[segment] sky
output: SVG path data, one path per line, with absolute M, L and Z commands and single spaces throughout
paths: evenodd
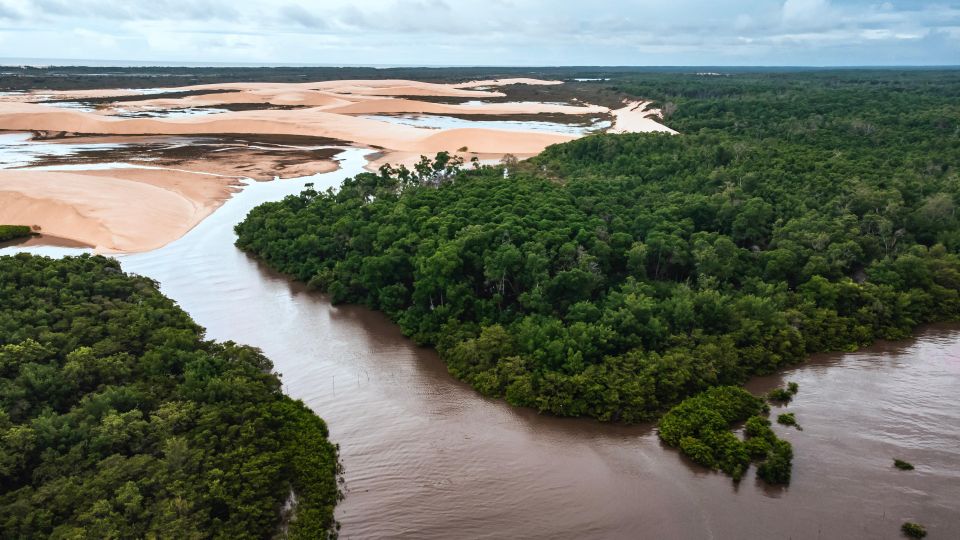
M 0 0 L 0 58 L 75 59 L 185 63 L 240 63 L 346 65 L 641 65 L 728 65 L 843 66 L 862 65 L 960 65 L 960 0 L 935 1 L 817 0 L 319 0 Z

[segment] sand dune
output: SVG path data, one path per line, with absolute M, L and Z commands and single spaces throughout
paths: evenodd
M 609 111 L 615 118 L 614 124 L 607 132 L 620 134 L 625 133 L 659 132 L 677 134 L 675 130 L 661 124 L 656 120 L 662 117 L 660 109 L 646 109 L 650 102 L 637 101 L 628 103 L 625 107 Z

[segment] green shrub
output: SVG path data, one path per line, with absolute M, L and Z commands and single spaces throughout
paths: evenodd
M 713 449 L 702 441 L 691 436 L 686 436 L 681 439 L 680 444 L 680 450 L 692 460 L 696 463 L 709 468 L 715 468 L 716 466 Z
M 659 435 L 664 441 L 673 446 L 678 446 L 681 439 L 686 436 L 702 437 L 709 433 L 728 430 L 732 423 L 744 420 L 762 411 L 763 402 L 742 388 L 727 386 L 713 388 L 685 400 L 668 411 L 661 419 L 659 426 Z
M 33 233 L 29 226 L 15 225 L 0 225 L 0 242 L 3 242 L 19 238 L 28 237 Z
M 905 537 L 914 539 L 918 539 L 923 538 L 927 536 L 927 532 L 925 528 L 918 524 L 911 522 L 906 522 L 901 526 L 901 530 Z
M 767 393 L 767 397 L 771 402 L 784 404 L 789 403 L 792 399 L 794 394 L 792 394 L 789 390 L 782 388 L 776 388 Z
M 778 439 L 774 444 L 766 459 L 759 465 L 757 473 L 759 477 L 768 483 L 785 485 L 790 483 L 791 476 L 792 459 L 793 455 L 792 446 L 788 441 Z
M 777 416 L 777 422 L 782 425 L 795 427 L 798 430 L 802 431 L 802 427 L 797 423 L 794 413 L 784 413 Z
M 763 459 L 768 455 L 772 448 L 771 444 L 767 439 L 757 437 L 755 438 L 748 438 L 744 444 L 747 451 L 751 458 L 757 460 Z
M 914 466 L 910 463 L 899 459 L 894 459 L 894 466 L 898 469 L 906 471 L 914 470 Z
M 776 436 L 770 427 L 771 425 L 770 421 L 766 418 L 761 416 L 752 416 L 745 424 L 745 433 L 748 438 L 759 438 L 769 442 L 775 441 Z
M 763 400 L 738 387 L 716 387 L 685 400 L 664 415 L 659 425 L 659 435 L 667 444 L 679 448 L 681 452 L 698 464 L 725 472 L 738 482 L 753 460 L 768 460 L 773 456 L 783 462 L 783 456 L 776 457 L 779 440 L 771 429 L 769 420 L 759 415 L 767 410 Z M 735 423 L 746 419 L 744 428 L 746 440 L 740 439 L 730 430 Z M 778 470 L 787 467 L 786 475 L 789 480 L 790 457 L 785 457 L 786 461 L 777 465 Z

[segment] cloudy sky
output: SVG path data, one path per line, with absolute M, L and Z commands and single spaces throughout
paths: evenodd
M 277 0 L 0 0 L 0 58 L 81 59 L 183 63 L 212 63 L 216 62 L 375 65 L 960 65 L 960 0 L 929 1 L 919 0 Z

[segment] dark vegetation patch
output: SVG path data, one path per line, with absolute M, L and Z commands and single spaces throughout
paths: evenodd
M 906 461 L 898 459 L 894 459 L 894 465 L 897 469 L 901 470 L 906 471 L 914 470 L 914 466 L 910 463 Z
M 180 107 L 166 107 L 158 109 L 146 109 L 135 111 L 115 113 L 113 116 L 125 118 L 155 118 L 168 116 L 170 112 L 195 110 L 204 109 L 214 109 L 234 112 L 239 111 L 262 110 L 291 110 L 309 108 L 308 106 L 300 105 L 275 105 L 268 103 L 227 103 L 225 104 L 199 105 Z
M 911 522 L 905 522 L 901 527 L 901 531 L 905 537 L 913 539 L 919 539 L 927 537 L 927 530 L 921 525 Z
M 256 348 L 204 340 L 203 331 L 149 279 L 125 274 L 115 259 L 85 256 L 57 260 L 22 254 L 0 258 L 0 433 L 0 528 L 8 538 L 198 538 L 270 538 L 277 532 L 283 505 L 292 490 L 297 495 L 296 519 L 290 522 L 291 538 L 321 538 L 334 529 L 333 507 L 340 500 L 338 450 L 328 441 L 326 424 L 302 403 L 285 396 L 271 362 Z
M 790 402 L 797 393 L 799 388 L 797 383 L 792 382 L 788 384 L 786 388 L 776 388 L 769 391 L 767 395 L 767 399 L 776 404 L 785 404 Z
M 612 109 L 623 107 L 625 100 L 636 98 L 611 86 L 609 82 L 582 83 L 574 82 L 566 82 L 561 85 L 535 85 L 517 84 L 489 87 L 487 90 L 506 94 L 502 96 L 463 97 L 459 96 L 396 96 L 414 100 L 446 104 L 461 104 L 472 101 L 481 101 L 489 103 L 501 103 L 531 101 L 585 106 L 589 104 L 604 106 Z
M 778 415 L 777 419 L 777 423 L 782 425 L 795 427 L 798 430 L 802 431 L 802 427 L 797 423 L 796 418 L 794 413 L 784 413 Z
M 732 476 L 735 481 L 740 480 L 752 461 L 759 461 L 758 476 L 769 484 L 788 484 L 791 476 L 792 447 L 789 442 L 779 439 L 770 428 L 770 422 L 762 415 L 769 411 L 763 400 L 738 387 L 722 386 L 713 388 L 685 400 L 668 411 L 661 419 L 659 425 L 659 437 L 669 445 L 679 448 L 681 452 L 695 462 L 708 468 L 720 470 Z M 733 424 L 745 421 L 745 439 L 741 439 L 732 432 Z
M 33 232 L 30 226 L 22 225 L 0 225 L 0 243 L 22 238 L 26 238 L 31 236 Z
M 45 100 L 43 103 L 79 103 L 93 106 L 104 105 L 112 103 L 135 102 L 156 99 L 177 99 L 187 97 L 213 94 L 230 93 L 240 91 L 233 89 L 209 89 L 207 90 L 197 90 L 174 92 L 167 92 L 151 94 L 142 94 L 77 98 Z
M 154 166 L 174 166 L 184 162 L 205 159 L 230 159 L 240 153 L 245 161 L 256 161 L 258 157 L 283 158 L 280 164 L 294 165 L 308 161 L 328 160 L 340 153 L 341 149 L 329 147 L 348 144 L 342 141 L 327 138 L 274 135 L 241 136 L 225 135 L 180 137 L 176 136 L 131 137 L 129 143 L 123 143 L 123 137 L 110 137 L 118 142 L 118 146 L 111 148 L 98 148 L 84 149 L 68 155 L 46 155 L 31 163 L 28 167 L 126 162 L 141 162 Z
M 567 80 L 579 77 L 608 77 L 612 74 L 628 74 L 650 72 L 648 68 L 551 67 L 481 68 L 393 68 L 339 67 L 202 67 L 105 67 L 59 66 L 49 67 L 8 66 L 0 68 L 0 90 L 10 91 L 40 89 L 65 90 L 115 88 L 153 88 L 237 82 L 291 82 L 296 83 L 329 80 L 358 79 L 407 79 L 443 83 L 463 82 L 472 80 L 520 77 Z M 657 68 L 656 71 L 670 70 L 672 68 Z M 681 72 L 692 68 L 680 68 Z

